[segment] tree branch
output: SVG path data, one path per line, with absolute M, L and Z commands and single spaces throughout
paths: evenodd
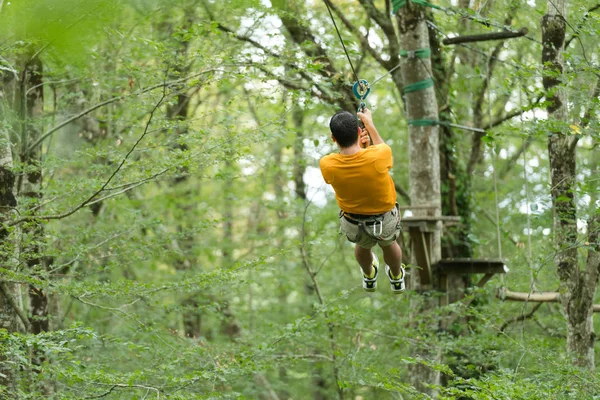
M 297 71 L 300 76 L 308 81 L 310 85 L 315 86 L 321 93 L 327 93 L 327 90 L 317 83 L 315 81 L 310 75 L 306 73 L 302 67 L 293 62 L 288 61 L 281 55 L 264 46 L 252 38 L 238 34 L 231 29 L 216 21 L 218 29 L 231 35 L 240 41 L 245 42 L 262 51 L 266 54 L 280 61 L 286 67 L 291 70 Z M 306 90 L 306 88 L 292 82 L 276 76 L 265 68 L 259 65 L 253 65 L 262 71 L 270 75 L 286 88 L 297 90 Z M 320 75 L 328 79 L 338 75 L 330 68 L 323 69 L 320 73 Z M 311 93 L 333 104 L 336 103 L 335 99 L 331 96 L 323 97 L 314 92 Z M 348 108 L 349 104 L 344 104 L 343 107 Z M 329 63 L 329 58 L 325 57 Z M 339 89 L 340 84 L 336 85 Z M 295 38 L 294 42 L 298 42 Z M 351 91 L 349 87 L 347 91 Z M 213 21 L 215 20 L 211 17 Z
M 528 29 L 524 27 L 517 31 L 505 31 L 488 33 L 472 35 L 465 35 L 442 39 L 442 43 L 446 45 L 453 45 L 457 44 L 477 42 L 508 39 L 520 37 L 524 36 L 528 33 Z
M 402 196 L 406 201 L 409 205 L 411 203 L 410 198 L 410 196 L 402 187 L 395 183 L 394 185 L 395 187 L 396 192 Z
M 109 384 L 98 382 L 90 382 L 93 384 L 111 386 L 108 390 L 98 395 L 88 396 L 84 399 L 96 399 L 108 396 L 112 391 L 119 388 L 126 389 L 144 389 L 148 391 L 153 391 L 156 393 L 157 399 L 160 399 L 160 390 L 157 388 L 149 386 L 136 384 Z
M 534 109 L 540 102 L 544 95 L 540 95 L 528 106 L 523 108 L 523 107 L 512 111 L 495 120 L 490 123 L 485 125 L 489 130 L 500 125 L 508 120 L 521 115 L 527 111 Z
M 499 299 L 506 300 L 525 302 L 560 302 L 560 292 L 540 292 L 536 293 L 528 292 L 514 292 L 504 288 L 498 291 L 496 295 Z M 593 312 L 600 312 L 600 304 L 595 304 L 592 306 Z
M 517 322 L 524 321 L 527 319 L 532 318 L 535 312 L 540 308 L 543 303 L 539 301 L 527 314 L 523 314 L 523 313 L 504 322 L 500 328 L 500 332 L 497 334 L 499 335 L 511 324 Z
M 596 82 L 595 87 L 592 93 L 591 101 L 589 106 L 586 110 L 582 119 L 582 126 L 585 127 L 589 126 L 589 124 L 592 119 L 592 115 L 594 108 L 594 100 L 597 100 L 600 96 L 600 78 L 599 76 Z
M 366 49 L 369 54 L 381 65 L 387 70 L 394 68 L 389 61 L 385 61 L 381 56 L 378 51 L 372 48 L 369 43 L 367 38 L 346 18 L 344 14 L 340 12 L 339 8 L 335 6 L 331 0 L 323 0 L 328 3 L 330 7 L 351 33 L 360 41 L 362 48 Z
M 21 320 L 24 325 L 27 333 L 31 331 L 31 323 L 25 314 L 22 308 L 18 304 L 5 282 L 1 281 L 0 284 L 0 290 L 3 292 L 6 299 L 10 305 L 15 311 Z
M 74 121 L 86 115 L 95 110 L 112 103 L 119 101 L 128 97 L 140 95 L 159 88 L 164 88 L 168 86 L 186 81 L 207 73 L 221 71 L 218 69 L 205 70 L 205 71 L 172 81 L 165 82 L 147 87 L 134 92 L 117 96 L 99 103 L 84 110 L 70 118 L 69 118 L 50 129 L 43 134 L 32 144 L 27 148 L 27 152 L 30 152 L 42 143 L 47 138 L 55 132 Z
M 578 38 L 580 29 L 587 20 L 589 16 L 589 13 L 593 12 L 599 9 L 600 9 L 600 4 L 598 4 L 587 10 L 587 11 L 584 15 L 579 25 L 574 29 L 575 33 L 574 35 L 565 42 L 565 48 L 568 48 L 570 44 L 574 39 Z
M 14 226 L 26 221 L 37 220 L 53 220 L 65 218 L 73 214 L 82 208 L 90 204 L 100 193 L 104 191 L 112 180 L 121 169 L 130 156 L 147 134 L 155 112 L 159 108 L 166 96 L 166 85 L 162 84 L 163 88 L 165 88 L 161 97 L 152 109 L 144 130 L 142 134 L 129 150 L 120 163 L 103 185 L 84 201 L 69 211 L 62 214 L 46 216 L 27 216 L 11 222 L 6 226 Z

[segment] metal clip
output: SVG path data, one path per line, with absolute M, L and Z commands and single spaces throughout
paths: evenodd
M 373 224 L 373 233 L 375 237 L 380 237 L 382 233 L 383 229 L 383 221 L 381 220 L 382 221 L 377 221 L 377 222 Z M 379 233 L 376 232 L 376 227 L 379 226 Z
M 407 58 L 412 59 L 416 58 L 416 51 L 414 50 L 408 50 L 407 53 Z

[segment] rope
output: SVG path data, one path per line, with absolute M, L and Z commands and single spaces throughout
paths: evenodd
M 430 57 L 431 53 L 431 48 L 423 48 L 425 49 L 409 50 L 402 50 L 398 53 L 402 57 L 415 58 L 426 58 Z M 385 77 L 390 74 L 401 66 L 401 63 L 400 63 L 388 71 L 383 75 L 374 81 L 371 85 L 372 86 L 379 81 Z
M 396 70 L 397 69 L 402 65 L 400 64 L 397 65 L 388 71 L 383 75 L 379 78 L 374 81 L 371 85 L 372 86 L 379 81 L 389 74 Z
M 496 230 L 498 253 L 498 257 L 501 261 L 503 257 L 500 225 L 500 218 L 499 201 L 497 179 L 497 170 L 496 166 L 497 162 L 497 153 L 493 151 L 492 166 L 494 190 Z M 491 71 L 490 71 L 489 67 L 491 60 L 489 55 L 486 60 L 486 69 L 489 80 L 487 87 L 488 113 L 488 126 L 491 127 L 492 116 L 491 103 L 492 103 L 491 96 L 491 91 L 490 89 L 492 81 Z M 505 287 L 504 274 L 500 274 L 501 286 Z
M 329 5 L 329 1 L 327 0 L 323 0 L 325 3 L 327 7 L 330 16 L 336 31 L 339 39 L 341 43 L 346 56 L 356 81 L 358 82 L 359 80 L 358 76 L 351 61 L 350 57 L 348 53 L 341 35 L 334 18 L 333 14 Z
M 527 213 L 527 228 L 528 250 L 527 260 L 530 271 L 530 291 L 535 291 L 536 290 L 534 269 L 532 263 L 533 257 L 532 253 L 531 230 L 531 219 L 529 194 L 529 190 L 527 168 L 527 159 L 526 152 L 525 139 L 523 139 L 523 173 L 525 194 Z M 520 115 L 520 120 L 521 130 L 523 130 L 523 112 Z M 522 88 L 520 88 L 519 93 L 519 103 L 522 104 Z

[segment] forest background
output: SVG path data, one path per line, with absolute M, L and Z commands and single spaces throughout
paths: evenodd
M 0 399 L 143 399 L 147 398 L 350 399 L 583 399 L 600 398 L 600 380 L 595 371 L 594 303 L 598 276 L 599 141 L 598 106 L 600 5 L 584 1 L 484 1 L 408 2 L 394 14 L 391 0 L 320 1 L 102 0 L 0 1 L 0 193 L 2 225 L 0 296 Z M 363 293 L 351 244 L 338 234 L 338 210 L 332 192 L 321 179 L 317 160 L 335 149 L 328 130 L 329 117 L 338 109 L 355 110 L 358 104 L 351 91 L 356 75 L 373 83 L 367 102 L 380 133 L 394 151 L 393 175 L 401 207 L 411 206 L 408 117 L 402 89 L 402 43 L 396 40 L 411 12 L 426 23 L 439 120 L 452 122 L 439 127 L 442 214 L 460 217 L 460 223 L 443 228 L 442 256 L 501 259 L 510 270 L 478 286 L 479 276 L 457 276 L 452 284 L 455 299 L 445 305 L 442 292 L 413 288 L 395 297 L 383 280 L 375 294 Z M 566 272 L 556 240 L 558 206 L 566 197 L 571 209 L 573 269 Z M 567 141 L 575 173 L 553 184 L 552 141 L 558 137 Z M 551 13 L 563 22 L 563 40 L 553 47 L 544 39 L 543 24 Z M 452 38 L 508 32 L 497 40 L 452 43 Z M 410 275 L 419 269 L 411 261 L 411 240 L 405 229 L 401 240 Z M 548 60 L 548 48 L 558 50 L 560 68 Z M 345 54 L 331 18 L 336 20 L 352 65 Z M 565 179 L 573 183 L 562 195 L 554 191 Z M 431 381 L 418 374 L 424 368 L 438 376 Z M 573 322 L 577 310 L 589 311 L 580 322 Z M 560 96 L 561 116 L 553 118 Z

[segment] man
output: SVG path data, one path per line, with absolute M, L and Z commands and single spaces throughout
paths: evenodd
M 377 244 L 381 247 L 386 265 L 385 270 L 394 293 L 402 293 L 405 289 L 404 277 L 405 272 L 401 262 L 402 250 L 396 241 L 400 232 L 400 216 L 396 201 L 396 194 L 394 184 L 389 172 L 393 164 L 391 148 L 385 144 L 374 125 L 370 109 L 363 108 L 357 115 L 364 125 L 364 129 L 359 128 L 356 116 L 346 111 L 339 111 L 330 119 L 330 128 L 333 141 L 339 146 L 339 153 L 326 155 L 320 161 L 320 168 L 325 181 L 333 187 L 340 210 L 340 231 L 346 235 L 349 241 L 355 243 L 355 256 L 361 268 L 363 277 L 363 288 L 367 291 L 376 291 L 379 264 L 378 259 L 371 249 Z M 369 142 L 369 133 L 373 144 L 365 149 L 360 146 Z

